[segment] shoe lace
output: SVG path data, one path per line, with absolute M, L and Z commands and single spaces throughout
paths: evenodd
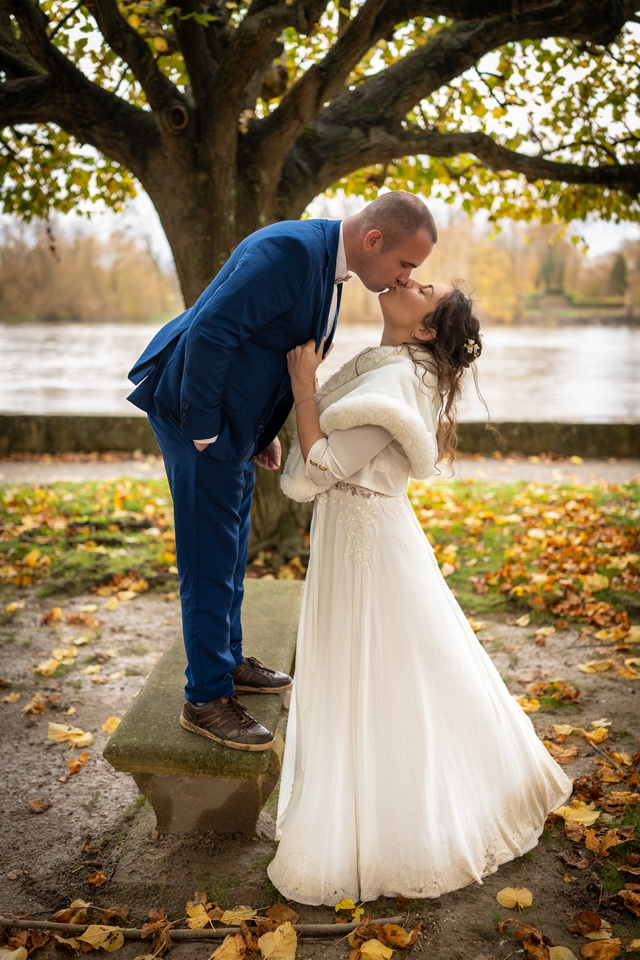
M 271 670 L 265 666 L 257 659 L 253 657 L 245 657 L 245 663 L 249 664 L 252 669 L 261 671 L 268 674 L 272 674 L 276 671 Z
M 236 695 L 232 693 L 227 700 L 227 705 L 238 721 L 244 726 L 250 726 L 254 721 L 247 711 L 245 706 L 240 703 Z

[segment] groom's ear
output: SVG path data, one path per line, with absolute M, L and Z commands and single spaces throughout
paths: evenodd
M 381 231 L 377 229 L 370 229 L 364 236 L 362 241 L 363 247 L 366 252 L 376 249 L 379 251 L 382 250 L 383 244 L 383 239 Z
M 432 327 L 425 327 L 424 325 L 420 325 L 411 333 L 414 339 L 425 343 L 430 341 L 436 337 L 436 330 Z

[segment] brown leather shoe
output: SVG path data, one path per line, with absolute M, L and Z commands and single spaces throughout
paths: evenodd
M 280 693 L 291 688 L 293 682 L 291 677 L 287 674 L 269 669 L 254 657 L 244 658 L 242 663 L 232 670 L 231 674 L 234 679 L 234 687 L 235 691 L 262 693 Z
M 185 701 L 180 719 L 181 726 L 189 731 L 211 739 L 231 748 L 247 751 L 263 751 L 272 747 L 275 738 L 271 732 L 251 717 L 234 694 L 229 697 L 215 699 L 201 706 Z

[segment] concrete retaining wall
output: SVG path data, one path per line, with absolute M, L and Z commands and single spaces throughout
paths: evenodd
M 158 447 L 145 417 L 0 415 L 0 455 L 27 453 L 34 454 L 72 452 L 141 451 L 145 453 L 158 453 Z M 484 423 L 470 423 L 459 424 L 460 453 L 477 453 L 489 455 L 499 449 L 504 453 L 519 452 L 529 455 L 552 453 L 565 456 L 633 458 L 640 458 L 640 423 L 582 424 L 543 422 L 497 423 L 503 437 L 503 445 L 499 447 L 493 434 L 487 431 Z

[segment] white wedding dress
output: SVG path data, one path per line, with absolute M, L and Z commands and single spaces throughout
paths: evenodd
M 321 465 L 323 481 L 339 480 L 335 486 L 316 497 L 311 532 L 311 552 L 299 628 L 294 686 L 288 724 L 278 812 L 279 849 L 267 871 L 273 883 L 289 899 L 302 903 L 333 905 L 345 897 L 367 902 L 381 896 L 434 897 L 480 879 L 536 845 L 548 812 L 562 804 L 571 793 L 571 783 L 536 736 L 532 724 L 510 694 L 449 589 L 406 495 L 384 495 L 381 488 L 397 490 L 400 476 L 406 489 L 407 471 L 401 448 L 379 426 L 340 430 L 313 446 L 307 462 Z M 377 491 L 341 481 L 341 477 L 364 479 L 375 476 Z

